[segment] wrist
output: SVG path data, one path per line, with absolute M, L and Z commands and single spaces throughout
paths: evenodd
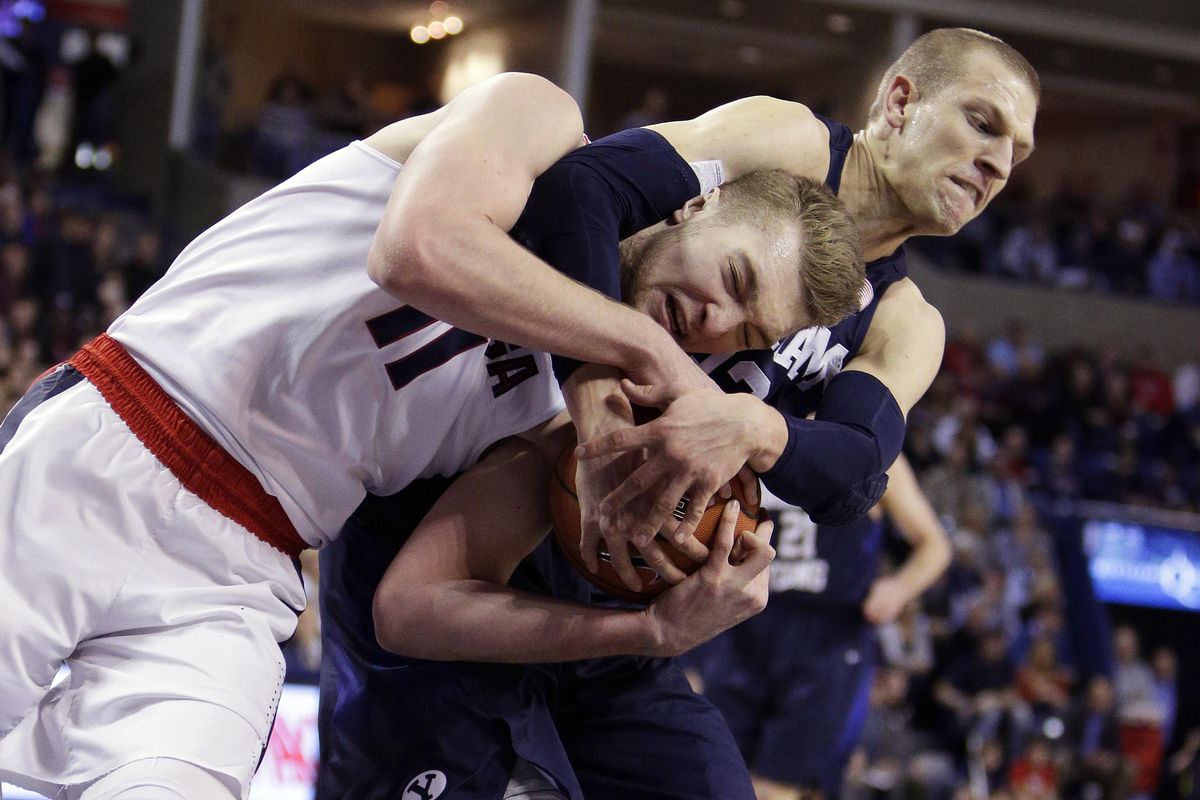
M 744 412 L 750 423 L 749 440 L 751 444 L 748 465 L 757 473 L 765 473 L 774 467 L 782 455 L 788 443 L 789 433 L 786 421 L 782 414 L 753 396 L 748 394 L 739 396 L 744 398 Z
M 626 329 L 624 361 L 622 368 L 635 383 L 656 383 L 663 374 L 671 372 L 665 368 L 672 356 L 687 358 L 674 339 L 667 331 L 649 317 L 640 313 L 635 313 L 638 322 Z
M 585 364 L 578 369 L 563 386 L 564 397 L 575 428 L 578 441 L 585 442 L 633 423 L 632 407 L 620 387 L 620 372 L 614 367 L 595 364 Z
M 636 613 L 639 617 L 639 630 L 641 638 L 641 646 L 638 655 L 650 657 L 669 657 L 675 654 L 669 651 L 666 631 L 662 620 L 656 612 L 653 604 Z

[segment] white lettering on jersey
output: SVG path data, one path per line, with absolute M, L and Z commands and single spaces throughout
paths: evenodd
M 848 349 L 840 343 L 829 348 L 831 332 L 827 327 L 820 326 L 804 329 L 796 334 L 774 353 L 774 361 L 787 370 L 789 379 L 795 381 L 799 389 L 806 389 L 820 382 L 827 381 L 841 370 L 844 359 L 848 353 Z
M 829 565 L 826 559 L 816 558 L 817 526 L 802 509 L 786 506 L 775 511 L 773 515 L 779 528 L 776 538 L 777 558 L 771 568 L 769 582 L 771 591 L 804 591 L 819 593 L 824 591 L 828 582 Z
M 732 379 L 743 382 L 748 386 L 755 397 L 761 400 L 766 399 L 770 386 L 770 381 L 758 364 L 752 361 L 742 361 L 730 369 L 728 374 Z

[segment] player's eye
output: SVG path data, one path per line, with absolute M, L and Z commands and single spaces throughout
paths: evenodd
M 729 264 L 734 297 L 740 299 L 741 297 L 741 289 L 740 276 L 738 271 L 732 260 L 730 260 Z
M 982 133 L 988 134 L 991 133 L 991 126 L 987 118 L 979 114 L 969 114 L 970 125 Z

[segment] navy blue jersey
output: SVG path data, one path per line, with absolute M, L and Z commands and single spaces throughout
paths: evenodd
M 777 555 L 770 569 L 771 607 L 820 606 L 860 606 L 877 574 L 884 540 L 884 523 L 869 514 L 852 523 L 842 526 L 815 525 L 803 510 L 763 499 L 775 524 L 773 542 Z
M 859 739 L 867 714 L 875 661 L 874 629 L 856 609 L 784 607 L 774 595 L 765 611 L 707 643 L 694 661 L 704 678 L 705 696 L 721 710 L 753 774 L 792 786 L 820 789 L 827 798 L 837 798 L 847 762 Z
M 744 351 L 730 356 L 710 356 L 700 363 L 725 392 L 749 392 L 785 414 L 803 418 L 817 409 L 827 384 L 858 353 L 882 296 L 890 285 L 908 275 L 904 250 L 900 248 L 889 256 L 868 263 L 865 271 L 874 293 L 867 306 L 831 327 L 817 326 L 804 329 L 779 341 L 769 350 Z
M 729 729 L 717 709 L 696 694 L 670 659 L 616 658 L 543 665 L 447 663 L 408 658 L 384 651 L 375 638 L 372 611 L 373 594 L 394 555 L 452 479 L 438 478 L 416 481 L 397 496 L 369 496 L 320 556 L 323 653 L 319 721 L 321 760 L 316 797 L 320 800 L 380 800 L 421 795 L 421 787 L 439 786 L 459 800 L 492 800 L 501 796 L 518 757 L 538 766 L 571 799 L 637 796 L 649 800 L 753 800 L 750 778 Z M 585 602 L 596 596 L 548 538 L 520 564 L 509 584 L 524 591 Z

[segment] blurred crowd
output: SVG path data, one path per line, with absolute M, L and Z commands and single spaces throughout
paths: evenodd
M 1151 198 L 1149 191 L 1132 191 L 1124 201 L 1109 209 L 1093 200 L 1094 194 L 1083 188 L 1066 187 L 1046 202 L 1037 202 L 1018 186 L 1012 186 L 956 236 L 945 239 L 921 238 L 913 246 L 944 267 L 1059 288 L 1148 297 L 1163 302 L 1200 304 L 1200 231 L 1196 216 L 1177 213 Z
M 222 53 L 216 49 L 205 60 L 200 87 L 192 150 L 233 170 L 273 180 L 286 178 L 318 159 L 358 139 L 364 138 L 390 122 L 436 109 L 438 105 L 430 87 L 370 77 L 357 70 L 349 70 L 333 85 L 320 89 L 294 71 L 286 69 L 271 82 L 262 106 L 250 117 L 233 122 L 230 131 L 221 130 L 221 122 L 232 86 L 232 78 Z
M 1047 350 L 1016 323 L 987 342 L 969 328 L 950 337 L 941 371 L 930 391 L 910 415 L 906 451 L 931 502 L 950 532 L 955 556 L 945 575 L 895 622 L 879 629 L 880 658 L 865 735 L 847 776 L 850 797 L 985 797 L 1026 800 L 1196 796 L 1200 731 L 1177 736 L 1177 655 L 1165 646 L 1143 654 L 1135 629 L 1118 625 L 1111 640 L 1115 669 L 1108 676 L 1095 664 L 1078 663 L 1065 628 L 1065 597 L 1052 536 L 1039 511 L 1060 501 L 1092 498 L 1152 507 L 1195 511 L 1200 508 L 1200 365 L 1187 364 L 1168 374 L 1147 349 L 1128 362 L 1113 352 Z
M 1004 332 L 985 342 L 971 327 L 962 329 L 948 341 L 941 372 L 910 419 L 907 453 L 924 475 L 925 488 L 939 511 L 980 530 L 1011 517 L 1024 495 L 1034 490 L 1054 499 L 1095 499 L 1175 510 L 1200 511 L 1200 364 L 1189 362 L 1168 373 L 1149 345 L 1127 355 L 1112 350 L 1051 350 L 1028 335 L 1020 323 L 1013 320 Z
M 165 271 L 160 238 L 143 214 L 97 198 L 91 186 L 76 186 L 68 180 L 43 175 L 21 178 L 0 168 L 0 401 L 6 411 L 44 369 L 69 357 L 81 343 L 101 331 Z

